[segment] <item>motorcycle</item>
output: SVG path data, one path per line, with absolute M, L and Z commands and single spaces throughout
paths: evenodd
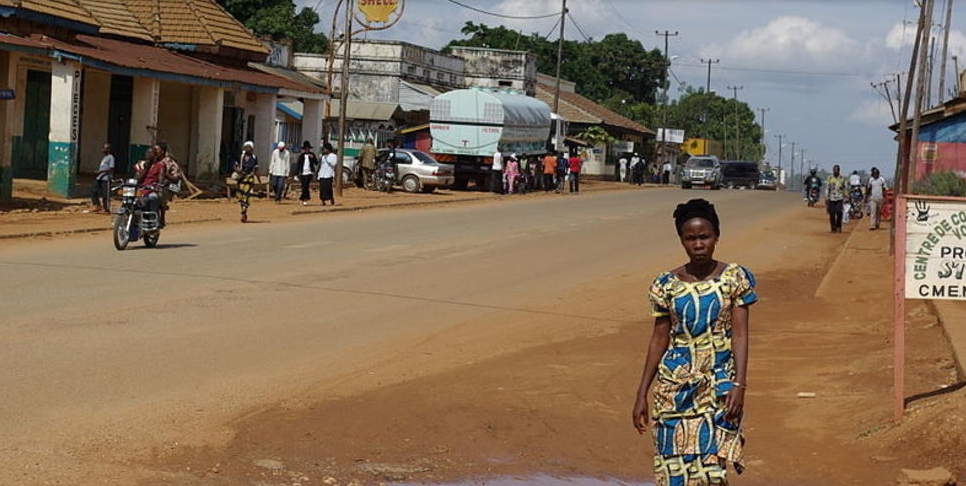
M 811 183 L 808 188 L 807 195 L 807 205 L 810 207 L 814 207 L 819 200 L 820 196 L 820 188 L 819 184 L 815 183 Z
M 146 247 L 152 248 L 156 246 L 160 236 L 160 216 L 158 211 L 148 210 L 145 198 L 138 196 L 138 189 L 146 188 L 146 186 L 138 186 L 137 179 L 127 179 L 120 185 L 112 188 L 112 192 L 120 191 L 122 200 L 121 204 L 114 216 L 113 227 L 113 242 L 117 250 L 124 250 L 130 242 L 143 240 Z M 158 205 L 163 204 L 159 198 Z M 156 192 L 156 188 L 148 188 Z
M 849 194 L 850 204 L 850 212 L 849 217 L 852 219 L 861 219 L 863 215 L 863 209 L 862 209 L 864 198 L 863 192 L 861 186 L 852 186 Z
M 392 188 L 396 181 L 395 170 L 392 163 L 388 161 L 383 161 L 378 164 L 373 176 L 375 189 L 382 192 L 391 192 Z

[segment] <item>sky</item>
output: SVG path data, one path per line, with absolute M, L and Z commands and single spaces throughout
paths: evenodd
M 845 173 L 877 167 L 887 176 L 894 172 L 897 145 L 888 126 L 895 122 L 882 83 L 888 82 L 894 99 L 896 91 L 896 74 L 901 74 L 904 89 L 919 12 L 914 0 L 565 0 L 569 12 L 564 35 L 567 40 L 599 40 L 611 33 L 623 33 L 650 49 L 664 49 L 664 31 L 678 34 L 667 38 L 672 77 L 669 98 L 678 99 L 682 83 L 699 89 L 707 84 L 709 60 L 719 60 L 711 65 L 710 89 L 722 96 L 735 97 L 749 105 L 765 128 L 766 160 L 778 166 L 781 139 L 781 166 L 788 172 L 794 150 L 794 174 L 815 166 L 825 170 L 838 163 Z M 390 28 L 359 35 L 373 39 L 397 40 L 440 50 L 449 40 L 465 38 L 459 29 L 468 21 L 534 33 L 555 41 L 559 37 L 559 16 L 531 20 L 505 17 L 532 17 L 560 13 L 563 0 L 398 0 L 403 6 L 401 19 Z M 953 3 L 947 53 L 945 92 L 955 89 L 953 56 L 958 56 L 960 66 L 966 70 L 966 35 L 957 26 L 966 27 L 966 1 Z M 938 104 L 945 0 L 936 0 L 933 22 L 936 40 L 932 105 Z M 320 16 L 319 30 L 329 36 L 338 0 L 296 0 L 297 6 L 313 8 Z

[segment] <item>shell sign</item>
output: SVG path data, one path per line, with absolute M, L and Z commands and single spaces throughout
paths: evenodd
M 367 22 L 379 22 L 383 23 L 388 22 L 390 17 L 396 10 L 398 6 L 399 0 L 358 0 L 358 8 L 365 16 Z

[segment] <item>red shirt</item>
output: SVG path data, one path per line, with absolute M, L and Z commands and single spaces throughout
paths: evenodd
M 164 162 L 159 161 L 151 165 L 144 177 L 141 184 L 145 186 L 151 186 L 155 184 L 163 182 L 166 178 L 165 173 L 166 168 Z M 152 192 L 149 188 L 142 190 L 142 195 Z
M 577 156 L 573 156 L 568 159 L 569 169 L 570 173 L 579 173 L 581 168 L 582 163 L 581 159 Z

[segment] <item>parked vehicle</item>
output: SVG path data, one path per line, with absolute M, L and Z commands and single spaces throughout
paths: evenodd
M 767 190 L 777 190 L 777 177 L 774 171 L 770 170 L 763 170 L 765 171 L 760 171 L 757 185 L 755 187 L 756 189 Z
M 121 185 L 112 187 L 112 193 L 120 190 L 122 198 L 121 204 L 114 216 L 112 233 L 114 245 L 117 250 L 124 250 L 130 242 L 143 240 L 146 247 L 152 248 L 156 246 L 159 239 L 161 229 L 159 212 L 148 210 L 144 198 L 138 196 L 139 189 L 149 189 L 153 191 L 157 189 L 138 185 L 138 180 L 132 178 L 124 181 Z M 163 203 L 159 200 L 158 205 Z
M 455 169 L 453 165 L 438 162 L 428 154 L 418 150 L 396 148 L 395 153 L 395 167 L 396 171 L 394 175 L 393 184 L 401 185 L 406 192 L 421 192 L 428 193 L 440 188 L 450 187 L 455 181 Z M 389 150 L 384 148 L 377 151 L 377 160 L 381 161 L 387 158 Z
M 756 187 L 759 180 L 760 175 L 757 163 L 745 161 L 721 161 L 721 184 L 726 187 L 731 188 L 744 188 L 751 189 Z
M 396 177 L 394 165 L 389 159 L 384 157 L 380 160 L 377 160 L 376 169 L 373 176 L 373 185 L 375 190 L 382 192 L 391 192 L 392 188 L 396 182 Z
M 863 190 L 861 186 L 854 186 L 850 188 L 849 199 L 850 206 L 849 215 L 850 219 L 861 219 L 863 215 L 864 195 Z
M 436 160 L 454 165 L 454 189 L 465 189 L 471 180 L 479 188 L 488 188 L 490 184 L 492 156 L 499 148 L 505 156 L 509 154 L 545 154 L 550 150 L 556 152 L 564 151 L 563 136 L 566 132 L 566 121 L 551 113 L 550 107 L 542 101 L 525 95 L 504 90 L 473 88 L 453 90 L 437 96 L 431 105 L 429 130 L 432 142 L 429 152 Z
M 807 188 L 806 197 L 807 206 L 812 207 L 816 205 L 820 198 L 820 183 L 816 181 L 812 181 Z
M 716 190 L 721 188 L 721 170 L 720 163 L 716 156 L 692 156 L 687 161 L 682 172 L 682 180 L 681 184 L 683 189 L 689 189 L 694 186 L 704 186 Z

